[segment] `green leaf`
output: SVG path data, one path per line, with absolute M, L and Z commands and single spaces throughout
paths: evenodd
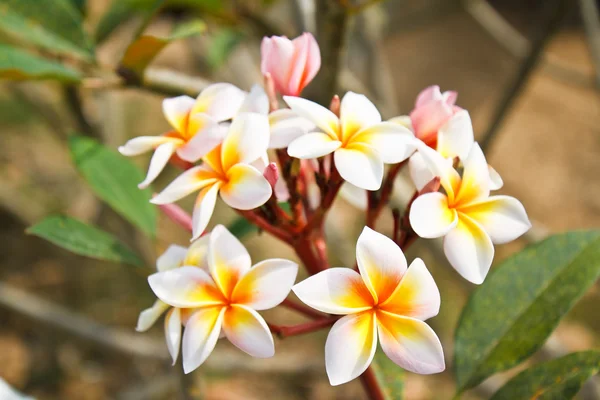
M 16 39 L 60 54 L 64 54 L 87 60 L 93 60 L 93 49 L 83 29 L 82 14 L 78 11 L 70 0 L 0 0 L 0 30 Z
M 117 212 L 148 235 L 154 237 L 156 233 L 157 215 L 156 207 L 149 202 L 151 195 L 150 189 L 139 190 L 137 184 L 144 179 L 142 172 L 126 158 L 102 145 L 93 139 L 73 135 L 69 140 L 70 151 L 76 167 L 95 193 L 99 197 L 112 207 Z
M 80 81 L 81 77 L 78 72 L 59 63 L 47 60 L 40 57 L 12 47 L 7 45 L 0 44 L 0 78 L 14 80 L 56 80 L 67 83 L 75 83 Z
M 252 233 L 257 232 L 258 229 L 246 219 L 242 217 L 238 217 L 228 226 L 228 230 L 235 236 L 241 239 L 243 237 Z
M 160 52 L 164 48 L 172 41 L 189 37 L 202 32 L 207 28 L 203 21 L 196 20 L 180 25 L 173 30 L 172 34 L 167 37 L 159 37 L 151 35 L 142 35 L 129 45 L 121 62 L 120 70 L 127 74 L 142 82 L 145 69 Z
M 493 396 L 492 400 L 535 399 L 542 400 L 564 400 L 573 398 L 581 388 L 585 381 L 600 371 L 600 351 L 587 351 L 570 354 L 554 360 L 536 365 L 522 372 L 508 382 Z
M 108 11 L 104 14 L 96 28 L 95 35 L 95 39 L 96 43 L 102 43 L 118 26 L 132 18 L 139 15 L 146 19 L 150 18 L 164 2 L 164 0 L 114 0 L 111 5 Z
M 84 223 L 75 219 L 64 216 L 50 216 L 26 230 L 27 233 L 43 238 L 58 246 L 68 250 L 74 253 L 97 259 L 122 263 L 125 263 L 136 266 L 144 266 L 143 261 L 131 250 L 112 235 L 97 228 Z
M 230 55 L 235 49 L 237 45 L 241 42 L 244 36 L 241 32 L 231 29 L 225 28 L 222 29 L 213 37 L 208 50 L 207 61 L 211 68 L 216 69 L 220 68 L 227 60 Z
M 404 382 L 404 370 L 394 363 L 378 348 L 371 366 L 374 371 L 377 380 L 384 393 L 386 400 L 400 400 L 403 398 Z
M 456 332 L 455 349 L 455 362 L 457 385 L 461 392 L 478 384 L 491 375 L 515 366 L 540 348 L 562 318 L 600 275 L 600 231 L 579 231 L 555 235 L 515 255 L 505 262 L 490 275 L 483 284 L 474 291 L 462 313 Z
M 87 0 L 70 0 L 71 2 L 80 13 L 85 14 Z

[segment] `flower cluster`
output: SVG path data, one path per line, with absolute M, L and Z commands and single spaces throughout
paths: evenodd
M 184 96 L 163 100 L 163 113 L 173 129 L 159 136 L 145 136 L 132 139 L 118 150 L 128 156 L 154 151 L 142 189 L 155 180 L 168 163 L 185 170 L 151 200 L 169 215 L 188 220 L 192 242 L 189 248 L 172 245 L 157 261 L 158 272 L 147 278 L 157 299 L 154 305 L 140 314 L 137 331 L 147 331 L 164 312 L 166 344 L 175 363 L 181 350 L 185 373 L 196 370 L 210 354 L 221 336 L 255 358 L 274 356 L 273 333 L 286 337 L 333 325 L 325 345 L 325 366 L 332 386 L 345 383 L 361 375 L 370 365 L 379 342 L 385 354 L 400 367 L 421 374 L 438 373 L 446 368 L 440 339 L 424 321 L 436 315 L 440 307 L 440 295 L 434 279 L 419 258 L 408 266 L 403 251 L 415 238 L 444 238 L 444 251 L 451 265 L 468 281 L 482 283 L 493 261 L 494 245 L 511 241 L 530 229 L 530 224 L 522 203 L 509 196 L 489 194 L 503 186 L 499 174 L 489 166 L 474 136 L 469 113 L 456 105 L 457 92 L 442 92 L 436 85 L 423 90 L 409 115 L 384 120 L 374 104 L 364 95 L 348 92 L 341 99 L 334 95 L 329 109 L 300 96 L 317 73 L 321 62 L 318 44 L 310 33 L 291 40 L 284 37 L 264 38 L 261 48 L 264 85 L 255 85 L 248 93 L 228 83 L 211 84 L 194 99 Z M 338 194 L 363 197 L 368 221 L 356 244 L 356 268 L 329 268 L 326 243 L 323 226 L 325 217 Z M 299 265 L 285 259 L 269 259 L 252 266 L 250 256 L 239 240 L 221 224 L 206 232 L 218 197 L 243 217 L 292 247 L 310 276 L 294 286 Z M 392 239 L 372 229 L 402 166 L 407 165 L 416 190 L 402 218 L 395 212 Z M 302 313 L 313 321 L 290 327 L 268 324 L 257 312 L 282 304 Z M 191 217 L 171 203 L 197 192 Z M 305 305 L 287 299 L 292 290 Z M 343 185 L 357 190 L 339 192 Z M 279 108 L 281 98 L 287 107 Z

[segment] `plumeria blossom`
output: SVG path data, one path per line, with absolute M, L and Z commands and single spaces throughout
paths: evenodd
M 356 254 L 360 273 L 348 268 L 332 268 L 319 273 L 294 286 L 292 290 L 306 304 L 325 313 L 345 315 L 334 324 L 328 336 L 325 347 L 326 370 L 331 384 L 336 385 L 345 383 L 359 376 L 368 368 L 376 352 L 378 337 L 385 354 L 395 363 L 407 370 L 422 374 L 438 373 L 445 369 L 442 346 L 435 332 L 423 321 L 438 314 L 440 305 L 440 296 L 437 286 L 421 259 L 417 259 L 408 267 L 402 250 L 389 238 L 365 227 L 358 240 Z
M 333 153 L 334 163 L 342 178 L 358 187 L 368 190 L 377 190 L 381 186 L 383 175 L 384 163 L 398 163 L 409 157 L 414 150 L 414 136 L 407 128 L 399 124 L 388 122 L 382 122 L 381 115 L 374 105 L 363 95 L 349 92 L 342 98 L 339 119 L 333 112 L 318 104 L 302 98 L 286 96 L 283 98 L 293 111 L 314 123 L 320 131 L 306 134 L 291 142 L 287 150 L 290 156 L 302 159 L 309 159 L 321 157 Z
M 250 257 L 244 246 L 223 225 L 217 225 L 210 234 L 207 258 L 208 272 L 200 268 L 186 266 L 156 273 L 147 278 L 151 287 L 160 300 L 175 308 L 193 309 L 186 321 L 182 341 L 183 372 L 188 373 L 199 367 L 212 352 L 222 331 L 229 341 L 243 351 L 255 357 L 266 358 L 274 356 L 274 342 L 270 331 L 265 321 L 256 311 L 274 308 L 287 297 L 296 277 L 298 265 L 288 260 L 280 259 L 269 259 L 252 266 Z
M 199 190 L 192 217 L 193 235 L 192 241 L 201 235 L 209 222 L 215 207 L 217 197 L 219 193 L 224 202 L 233 208 L 243 210 L 253 209 L 262 205 L 270 198 L 272 191 L 270 184 L 263 176 L 263 170 L 259 170 L 250 164 L 265 155 L 269 140 L 269 127 L 267 117 L 256 113 L 243 113 L 236 116 L 229 127 L 227 135 L 221 144 L 216 147 L 202 158 L 203 164 L 188 169 L 150 201 L 155 204 L 166 204 L 171 203 Z
M 523 205 L 515 198 L 502 195 L 490 196 L 490 179 L 486 160 L 478 144 L 474 144 L 464 162 L 464 169 L 462 177 L 441 154 L 424 145 L 420 145 L 418 150 L 433 175 L 438 176 L 445 193 L 435 192 L 419 196 L 412 205 L 409 216 L 411 226 L 418 235 L 425 238 L 444 237 L 444 252 L 450 263 L 463 277 L 473 283 L 479 284 L 483 282 L 490 268 L 494 254 L 494 244 L 508 243 L 526 232 L 531 226 Z
M 141 312 L 138 319 L 136 330 L 139 332 L 144 332 L 151 328 L 157 320 L 163 313 L 171 308 L 165 317 L 164 324 L 165 337 L 168 349 L 174 364 L 178 357 L 181 339 L 182 320 L 186 320 L 194 309 L 172 307 L 158 298 L 153 305 L 153 306 Z M 207 272 L 209 271 L 207 258 L 209 241 L 209 235 L 205 235 L 200 238 L 191 244 L 189 248 L 176 245 L 172 245 L 157 259 L 156 266 L 158 272 L 166 271 L 185 266 L 190 268 L 194 267 L 199 268 Z
M 163 104 L 163 113 L 173 129 L 165 134 L 158 136 L 143 136 L 132 139 L 118 149 L 122 154 L 128 156 L 134 156 L 154 150 L 146 178 L 139 185 L 140 189 L 147 187 L 160 173 L 174 154 L 185 161 L 194 162 L 198 160 L 219 144 L 224 138 L 226 132 L 218 123 L 230 119 L 237 113 L 245 98 L 245 93 L 237 87 L 228 83 L 217 83 L 209 86 L 202 91 L 196 99 L 186 96 L 164 99 Z
M 305 32 L 300 36 L 292 40 L 282 36 L 264 37 L 261 44 L 261 71 L 263 75 L 270 74 L 273 79 L 276 91 L 283 95 L 298 96 L 306 86 L 310 83 L 317 73 L 320 68 L 321 62 L 320 49 L 315 39 L 312 34 Z

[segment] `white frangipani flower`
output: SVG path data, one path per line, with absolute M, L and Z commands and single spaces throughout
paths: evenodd
M 236 238 L 222 225 L 218 225 L 211 231 L 208 249 L 208 272 L 202 269 L 186 266 L 153 274 L 148 279 L 150 286 L 159 299 L 173 307 L 193 310 L 187 321 L 183 321 L 185 326 L 182 343 L 182 352 L 184 373 L 188 373 L 199 367 L 212 352 L 222 331 L 231 343 L 243 351 L 255 357 L 266 358 L 274 355 L 274 342 L 270 331 L 265 321 L 256 311 L 269 309 L 278 306 L 287 296 L 296 278 L 298 265 L 288 260 L 280 259 L 269 259 L 252 266 L 249 254 L 240 241 Z
M 399 124 L 388 122 L 382 122 L 380 113 L 376 108 L 365 96 L 348 91 L 341 102 L 339 119 L 333 112 L 318 104 L 302 98 L 286 96 L 283 98 L 293 111 L 314 123 L 321 131 L 300 136 L 289 145 L 288 152 L 290 156 L 302 159 L 318 158 L 333 153 L 334 163 L 343 179 L 361 188 L 368 190 L 378 190 L 382 182 L 384 163 L 397 163 L 406 159 L 414 150 L 414 135 L 405 127 Z
M 418 150 L 427 166 L 434 176 L 438 176 L 445 193 L 438 192 L 421 195 L 412 204 L 409 216 L 411 226 L 418 235 L 425 238 L 444 237 L 444 251 L 450 263 L 463 277 L 471 282 L 478 284 L 483 282 L 490 268 L 494 254 L 493 243 L 498 244 L 509 242 L 524 234 L 531 226 L 523 205 L 516 198 L 500 195 L 490 197 L 490 178 L 486 160 L 478 144 L 474 144 L 464 162 L 464 169 L 462 177 L 441 154 L 423 144 Z
M 437 315 L 440 305 L 440 294 L 433 278 L 421 259 L 415 259 L 409 268 L 402 250 L 389 238 L 365 227 L 358 240 L 356 254 L 360 274 L 350 268 L 331 268 L 310 277 L 291 288 L 302 302 L 325 313 L 345 315 L 334 324 L 328 336 L 325 347 L 325 358 L 327 374 L 332 385 L 343 384 L 359 376 L 368 368 L 376 351 L 378 339 L 385 354 L 395 363 L 407 370 L 422 374 L 438 373 L 445 369 L 442 346 L 435 332 L 423 321 Z

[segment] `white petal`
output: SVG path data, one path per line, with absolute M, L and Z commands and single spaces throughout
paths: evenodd
M 166 316 L 164 324 L 164 329 L 165 337 L 169 353 L 171 356 L 173 361 L 173 365 L 175 365 L 179 352 L 181 342 L 182 330 L 181 316 L 179 308 L 172 308 Z
M 381 122 L 381 115 L 375 106 L 366 96 L 349 91 L 342 98 L 340 109 L 340 118 L 342 129 L 342 136 L 343 140 L 347 140 L 354 134 L 359 131 L 370 127 Z
M 428 167 L 423 158 L 420 152 L 416 152 L 410 157 L 408 167 L 409 165 L 409 172 L 412 180 L 417 190 L 421 191 L 425 185 L 431 181 L 435 177 Z
M 418 141 L 417 148 L 423 160 L 432 174 L 440 178 L 440 183 L 446 192 L 450 201 L 453 202 L 456 195 L 456 191 L 458 190 L 461 183 L 461 179 L 457 171 L 453 168 L 451 163 L 440 154 L 423 143 Z
M 246 96 L 242 105 L 237 113 L 250 112 L 258 113 L 263 115 L 267 115 L 269 110 L 269 100 L 267 95 L 262 87 L 258 84 L 254 84 L 249 92 Z
M 353 206 L 360 210 L 366 210 L 368 205 L 367 192 L 363 189 L 357 187 L 345 181 L 340 190 L 340 196 L 349 203 Z
M 184 142 L 182 140 L 165 136 L 142 136 L 131 139 L 125 143 L 125 145 L 119 147 L 118 150 L 120 153 L 126 156 L 134 156 L 142 154 L 153 150 L 162 144 L 169 143 L 177 143 L 181 144 Z
M 366 312 L 356 315 L 351 315 L 343 317 L 334 324 L 328 335 L 325 347 L 325 358 L 327 375 L 332 386 L 336 386 L 350 381 L 361 375 L 368 367 L 372 361 L 377 347 L 376 320 L 372 312 Z
M 206 360 L 213 350 L 218 340 L 220 334 L 225 311 L 226 307 L 212 307 L 210 308 L 202 309 L 194 313 L 190 318 L 187 323 L 184 331 L 182 347 L 183 365 L 184 372 L 187 374 L 195 370 Z
M 238 164 L 230 168 L 227 174 L 228 182 L 221 187 L 221 197 L 226 204 L 235 209 L 244 210 L 250 210 L 258 207 L 264 204 L 272 195 L 272 189 L 269 183 L 260 171 L 250 165 Z
M 172 245 L 167 248 L 167 250 L 158 257 L 156 263 L 157 270 L 160 272 L 176 268 L 182 265 L 188 251 L 188 249 L 184 247 L 176 245 Z
M 334 156 L 335 165 L 343 179 L 358 187 L 367 190 L 378 190 L 381 186 L 384 169 L 383 161 L 376 150 L 369 146 L 361 144 L 355 144 L 348 148 L 340 148 L 335 151 Z
M 420 374 L 432 374 L 442 372 L 445 368 L 445 364 L 442 346 L 435 332 L 425 323 L 416 319 L 398 316 L 383 311 L 377 314 L 378 329 L 381 346 L 386 355 L 395 363 L 406 370 Z
M 388 122 L 389 122 L 401 125 L 405 127 L 414 133 L 414 130 L 410 116 L 406 115 L 402 115 L 404 116 L 399 116 L 389 119 Z
M 162 171 L 177 148 L 178 144 L 172 142 L 168 142 L 158 146 L 155 151 L 151 159 L 150 166 L 146 178 L 139 185 L 138 183 L 138 188 L 143 189 L 145 188 L 156 179 L 156 178 Z
M 226 171 L 234 165 L 240 163 L 251 163 L 266 153 L 268 146 L 270 134 L 269 125 L 267 116 L 254 113 L 243 113 L 236 116 L 233 120 L 226 137 L 223 142 L 221 150 L 221 157 L 223 168 Z
M 186 130 L 188 114 L 194 105 L 195 101 L 192 97 L 185 96 L 180 96 L 163 100 L 162 106 L 164 115 L 170 124 L 177 132 L 184 133 Z
M 246 249 L 241 242 L 222 225 L 218 225 L 213 228 L 210 236 L 209 255 L 209 267 L 211 274 L 221 291 L 227 298 L 231 298 L 233 290 L 242 276 L 251 268 L 251 259 Z
M 245 92 L 233 85 L 228 83 L 215 83 L 204 89 L 197 98 L 191 112 L 192 115 L 198 113 L 204 113 L 208 114 L 220 122 L 233 118 L 238 112 L 246 96 Z
M 438 131 L 437 151 L 445 158 L 451 158 L 458 157 L 462 160 L 466 159 L 474 142 L 474 136 L 472 124 L 469 114 L 466 110 L 460 110 L 449 119 Z
M 465 213 L 471 218 L 478 222 L 495 244 L 502 244 L 514 240 L 529 230 L 531 225 L 524 207 L 520 201 L 512 197 L 500 195 L 501 196 L 493 196 L 464 208 L 460 211 Z
M 432 276 L 421 259 L 418 258 L 413 261 L 394 292 L 380 307 L 383 310 L 397 315 L 406 316 L 421 320 L 425 320 L 433 317 L 438 314 L 440 306 L 440 295 L 439 290 Z
M 283 259 L 270 259 L 261 262 L 252 267 L 240 280 L 234 289 L 231 301 L 234 304 L 240 304 L 245 305 L 255 310 L 264 310 L 276 307 L 287 297 L 295 281 L 298 269 L 298 265 L 291 261 Z
M 415 152 L 416 144 L 416 140 L 413 133 L 408 129 L 400 125 L 388 122 L 382 122 L 371 126 L 359 132 L 351 138 L 351 143 L 361 143 L 366 144 L 374 148 L 380 155 L 384 163 L 398 163 L 403 161 Z
M 503 187 L 503 181 L 500 175 L 492 166 L 488 165 L 488 168 L 490 176 L 490 190 L 498 190 Z
M 223 329 L 228 340 L 237 347 L 251 356 L 261 358 L 268 358 L 273 356 L 275 352 L 273 339 L 269 328 L 263 318 L 255 311 L 248 307 L 241 305 L 232 305 L 226 309 L 223 324 Z
M 456 201 L 465 204 L 487 198 L 490 191 L 490 176 L 487 162 L 483 153 L 479 145 L 475 142 L 468 156 L 464 163 L 464 170 L 460 189 L 456 195 Z
M 458 224 L 458 216 L 456 210 L 448 207 L 448 199 L 444 194 L 437 192 L 424 194 L 416 198 L 411 207 L 409 217 L 412 229 L 421 237 L 426 238 L 435 238 L 443 236 L 452 230 Z
M 357 272 L 349 268 L 331 268 L 310 277 L 295 285 L 292 289 L 300 300 L 311 307 L 326 313 L 342 315 L 346 314 L 357 313 L 372 308 L 374 300 L 363 280 Z
M 298 115 L 293 111 L 289 109 L 280 109 L 269 114 L 269 120 L 271 131 L 269 146 L 272 149 L 276 149 L 288 147 L 291 142 L 297 138 L 315 129 L 315 125 L 309 120 Z
M 292 157 L 303 159 L 317 158 L 331 153 L 341 146 L 341 142 L 330 138 L 332 137 L 324 133 L 316 132 L 306 134 L 299 137 L 290 143 L 288 149 L 288 154 Z
M 207 114 L 195 114 L 190 116 L 188 129 L 191 130 L 190 134 L 193 135 L 188 142 L 177 150 L 179 157 L 188 162 L 196 162 L 221 143 L 225 137 L 227 130 L 220 126 L 216 120 Z
M 172 182 L 161 192 L 150 200 L 151 203 L 156 204 L 168 204 L 176 201 L 217 181 L 214 174 L 205 166 L 201 165 L 189 169 L 184 172 Z
M 476 284 L 481 284 L 484 280 L 490 268 L 494 254 L 494 248 L 489 236 L 477 222 L 464 215 L 460 215 L 457 226 L 448 233 L 444 239 L 444 252 L 450 263 L 457 271 L 462 276 L 469 281 Z
M 341 140 L 340 123 L 338 117 L 328 109 L 314 102 L 298 97 L 284 96 L 285 101 L 294 112 L 312 122 L 325 133 L 330 136 L 332 140 Z
M 136 328 L 136 331 L 140 332 L 144 332 L 151 328 L 159 317 L 167 310 L 170 306 L 160 300 L 156 300 L 152 307 L 149 308 L 142 311 L 139 316 Z
M 219 181 L 203 188 L 198 195 L 195 204 L 192 215 L 192 230 L 193 232 L 191 240 L 192 242 L 201 236 L 204 232 L 212 216 L 216 204 L 217 196 L 221 187 L 221 182 Z
M 375 231 L 365 226 L 357 241 L 356 254 L 357 261 L 360 273 L 367 286 L 376 300 L 380 303 L 385 301 L 393 292 L 405 273 L 407 268 L 407 264 L 405 256 L 399 246 L 386 236 Z
M 185 308 L 203 307 L 222 304 L 224 299 L 215 284 L 212 278 L 203 270 L 199 268 L 190 266 L 183 266 L 183 267 L 153 274 L 147 278 L 151 288 L 157 297 L 166 303 L 174 307 Z
M 182 265 L 196 266 L 205 270 L 205 271 L 209 271 L 208 264 L 208 250 L 210 238 L 210 234 L 207 233 L 196 240 L 192 242 L 192 243 L 187 250 L 184 260 L 182 261 Z

